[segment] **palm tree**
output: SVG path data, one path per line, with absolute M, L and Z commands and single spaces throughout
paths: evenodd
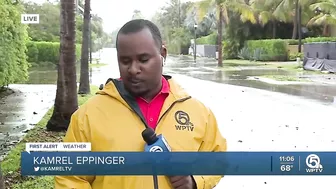
M 80 79 L 80 83 L 79 87 L 78 94 L 89 94 L 90 92 L 89 72 L 89 51 L 90 31 L 90 27 L 91 17 L 90 10 L 91 12 L 90 4 L 90 0 L 85 0 L 84 9 L 84 16 L 83 31 L 82 36 L 83 34 L 82 41 L 82 45 L 81 60 Z
M 280 4 L 278 5 L 279 9 L 280 10 L 284 13 L 288 12 L 286 13 L 288 14 L 280 15 L 280 16 L 282 20 L 280 20 L 289 23 L 293 23 L 293 26 L 292 39 L 296 39 L 298 33 L 298 29 L 302 29 L 301 28 L 302 25 L 306 25 L 313 15 L 313 12 L 309 9 L 309 5 L 319 0 L 282 0 Z M 299 15 L 300 17 L 301 23 L 298 23 L 299 19 Z
M 218 32 L 218 65 L 219 67 L 223 67 L 223 56 L 222 52 L 223 48 L 223 24 L 227 25 L 228 23 L 229 25 L 229 14 L 230 10 L 232 10 L 238 12 L 242 15 L 241 19 L 247 19 L 251 21 L 253 23 L 255 23 L 255 20 L 254 13 L 251 8 L 248 4 L 248 2 L 244 0 L 205 0 L 200 2 L 196 3 L 197 9 L 199 13 L 198 15 L 198 19 L 203 20 L 204 16 L 209 10 L 215 8 L 217 13 L 218 23 L 218 28 L 217 26 Z
M 317 15 L 312 18 L 308 23 L 307 25 L 309 26 L 312 25 L 323 25 L 324 28 L 323 33 L 324 36 L 328 36 L 329 25 L 336 25 L 336 0 L 324 0 L 317 3 L 310 5 L 310 8 L 314 11 L 316 11 Z
M 71 116 L 73 112 L 77 110 L 78 106 L 77 92 L 76 73 L 76 67 L 75 60 L 76 62 L 75 45 L 76 32 L 75 29 L 75 0 L 61 0 L 61 11 L 60 18 L 61 16 L 60 39 L 60 55 L 58 67 L 57 87 L 53 113 L 51 117 L 46 126 L 48 130 L 59 131 L 65 130 L 68 128 Z
M 263 26 L 270 22 L 272 23 L 272 37 L 275 38 L 276 36 L 276 25 L 277 21 L 287 21 L 288 17 L 288 12 L 284 11 L 284 7 L 283 4 L 284 4 L 286 0 L 251 0 L 250 3 L 252 8 L 255 12 L 259 24 Z M 247 20 L 249 19 L 244 19 Z

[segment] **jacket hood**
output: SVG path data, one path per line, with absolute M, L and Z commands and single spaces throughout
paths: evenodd
M 105 85 L 100 87 L 100 91 L 99 91 L 95 94 L 102 95 L 107 95 L 111 97 L 116 99 L 122 103 L 127 106 L 132 106 L 132 103 L 135 103 L 135 100 L 133 96 L 129 94 L 125 88 L 123 83 L 121 80 L 115 79 L 109 78 L 111 79 L 108 79 Z M 164 77 L 168 81 L 170 89 L 170 95 L 172 95 L 175 100 L 176 101 L 181 100 L 186 98 L 190 98 L 190 96 L 171 76 L 167 75 L 163 75 Z

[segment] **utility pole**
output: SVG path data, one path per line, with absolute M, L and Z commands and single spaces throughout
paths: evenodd
M 298 24 L 297 22 L 298 28 L 298 53 L 301 53 L 302 49 L 302 31 L 301 27 L 302 13 L 302 7 L 299 3 L 298 14 Z
M 197 50 L 196 47 L 197 49 L 196 43 L 197 35 L 196 31 L 197 33 L 197 29 L 198 25 L 196 23 L 194 26 L 194 64 L 196 64 L 196 56 Z

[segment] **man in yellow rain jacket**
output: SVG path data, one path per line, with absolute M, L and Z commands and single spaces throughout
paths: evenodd
M 157 134 L 163 134 L 172 151 L 226 151 L 226 141 L 221 135 L 214 115 L 211 110 L 185 92 L 171 77 L 162 75 L 162 66 L 167 54 L 166 48 L 162 44 L 161 36 L 158 28 L 150 21 L 140 19 L 128 22 L 119 31 L 116 45 L 121 79 L 109 79 L 104 88 L 84 104 L 74 114 L 63 142 L 91 142 L 92 151 L 144 151 L 145 144 L 140 133 L 147 127 L 153 128 Z M 56 189 L 153 189 L 153 176 L 56 176 L 55 181 Z M 191 176 L 158 176 L 159 189 L 212 189 L 219 182 L 222 176 L 204 176 L 195 175 Z

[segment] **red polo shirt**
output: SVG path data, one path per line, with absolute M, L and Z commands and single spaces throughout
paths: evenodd
M 169 93 L 170 90 L 168 81 L 163 77 L 162 78 L 162 87 L 160 92 L 149 102 L 148 102 L 144 99 L 140 97 L 139 96 L 136 100 L 141 110 L 143 115 L 147 122 L 148 126 L 154 129 L 155 130 L 160 114 L 162 107 L 166 98 L 168 97 Z

